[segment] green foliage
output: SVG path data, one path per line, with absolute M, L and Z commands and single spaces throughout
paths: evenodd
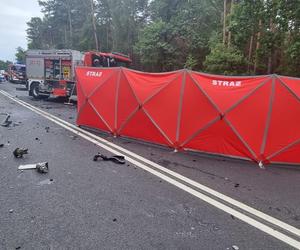
M 246 60 L 242 54 L 237 48 L 224 46 L 224 44 L 220 43 L 218 43 L 214 45 L 215 46 L 211 49 L 211 53 L 207 56 L 205 61 L 204 64 L 207 71 L 211 73 L 231 75 L 236 75 L 243 74 L 244 72 L 244 68 L 245 68 L 247 64 Z
M 13 64 L 12 63 L 11 61 L 6 61 L 0 60 L 0 70 L 4 70 L 7 71 L 8 67 L 9 64 Z
M 198 62 L 197 61 L 192 54 L 189 54 L 185 63 L 184 68 L 191 70 L 193 70 L 196 66 Z
M 19 47 L 15 50 L 17 50 L 16 55 L 15 53 L 16 60 L 18 63 L 25 64 L 25 51 L 26 53 L 25 49 L 21 48 L 23 47 Z
M 150 24 L 143 30 L 139 40 L 135 47 L 136 51 L 141 57 L 141 62 L 145 65 L 146 69 L 151 71 L 155 70 L 159 67 L 161 71 L 171 70 L 170 66 L 171 67 L 176 57 L 174 56 L 175 50 L 170 43 L 167 42 L 167 36 L 168 26 L 162 19 L 157 21 Z

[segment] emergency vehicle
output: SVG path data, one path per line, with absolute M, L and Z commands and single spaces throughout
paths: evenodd
M 74 50 L 28 50 L 26 53 L 26 68 L 28 81 L 27 85 L 28 87 L 29 95 L 37 99 L 44 97 L 68 97 L 76 95 L 76 90 L 75 67 L 81 65 L 92 67 L 118 67 L 123 66 L 128 67 L 132 60 L 126 55 L 118 53 L 108 53 L 91 51 L 87 52 L 83 55 L 81 52 Z
M 13 83 L 27 84 L 26 83 L 26 67 L 24 64 L 20 64 L 16 63 L 14 64 L 12 64 L 8 65 L 7 76 L 9 81 Z

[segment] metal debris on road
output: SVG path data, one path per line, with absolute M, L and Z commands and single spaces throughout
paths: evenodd
M 17 168 L 20 170 L 29 170 L 36 169 L 38 172 L 43 173 L 48 173 L 49 169 L 48 166 L 48 162 L 40 162 L 42 163 L 30 164 L 25 165 L 21 165 Z
M 258 164 L 261 169 L 265 169 L 264 165 L 262 161 L 261 160 Z
M 1 113 L 2 115 L 6 115 L 6 117 L 2 123 L 1 126 L 5 127 L 9 127 L 12 122 L 13 121 L 8 120 L 10 119 L 10 115 L 6 113 Z
M 237 250 L 239 250 L 239 247 L 235 245 L 234 246 L 233 244 L 232 249 Z
M 28 154 L 28 149 L 22 148 L 17 148 L 13 151 L 13 155 L 17 158 L 22 158 L 24 154 Z
M 125 157 L 123 156 L 118 155 L 114 155 L 110 157 L 108 157 L 99 153 L 97 154 L 93 157 L 94 162 L 95 161 L 96 161 L 100 158 L 105 161 L 113 161 L 115 163 L 121 164 L 125 164 Z
M 47 179 L 42 181 L 41 181 L 37 184 L 41 186 L 44 185 L 49 185 L 53 183 L 53 179 Z

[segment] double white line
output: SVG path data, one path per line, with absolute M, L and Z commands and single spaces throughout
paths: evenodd
M 89 132 L 84 130 L 57 117 L 35 107 L 19 99 L 12 96 L 4 91 L 0 90 L 0 93 L 8 98 L 21 105 L 77 135 L 114 154 L 121 154 L 125 155 L 127 161 L 164 180 L 180 189 L 185 191 L 194 196 L 225 212 L 266 233 L 291 246 L 297 249 L 300 249 L 300 231 L 299 229 L 277 219 L 255 209 L 243 203 L 238 201 L 199 183 L 166 168 L 160 165 L 121 147 Z

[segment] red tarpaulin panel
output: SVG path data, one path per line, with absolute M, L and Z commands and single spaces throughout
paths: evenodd
M 77 124 L 103 130 L 119 136 L 126 136 L 167 146 L 177 149 L 185 149 L 246 159 L 264 163 L 274 162 L 300 164 L 300 79 L 275 75 L 251 77 L 232 77 L 206 74 L 185 70 L 163 73 L 145 73 L 123 68 L 98 68 L 78 67 L 76 71 L 77 79 L 78 111 Z

